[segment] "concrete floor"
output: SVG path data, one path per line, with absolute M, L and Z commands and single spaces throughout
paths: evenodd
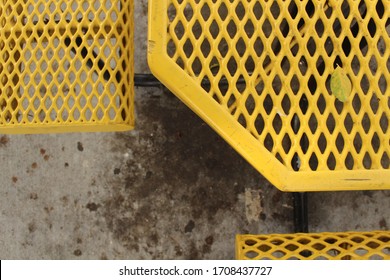
M 272 186 L 201 120 L 168 91 L 161 89 L 144 89 L 136 88 L 137 127 L 134 131 L 126 133 L 114 133 L 0 136 L 0 252 L 0 259 L 234 259 L 234 238 L 236 233 L 287 233 L 293 231 L 291 194 L 280 192 Z M 310 231 L 388 230 L 390 225 L 390 191 L 367 191 L 359 192 L 309 193 Z M 135 1 L 135 18 L 136 22 L 135 39 L 135 70 L 139 73 L 147 72 L 146 52 L 147 0 Z

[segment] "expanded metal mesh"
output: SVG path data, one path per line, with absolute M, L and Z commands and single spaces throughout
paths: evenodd
M 386 178 L 373 183 L 373 178 L 386 177 L 383 172 L 389 170 L 390 142 L 389 126 L 390 104 L 388 85 L 390 81 L 390 16 L 389 12 L 390 0 L 337 1 L 333 0 L 268 0 L 263 1 L 197 0 L 164 0 L 152 2 L 150 10 L 151 27 L 149 41 L 151 67 L 155 74 L 176 94 L 211 125 L 277 187 L 287 190 L 312 190 L 390 188 L 390 182 Z M 336 99 L 330 88 L 330 78 L 336 66 L 342 67 L 352 83 L 352 91 L 347 102 L 343 103 Z M 274 174 L 264 166 L 266 163 L 279 171 Z M 306 179 L 312 186 L 297 186 Z M 183 81 L 177 81 L 167 76 L 179 76 Z
M 327 233 L 309 234 L 255 235 L 238 235 L 236 239 L 236 259 L 243 259 L 270 260 L 292 260 L 296 259 L 323 260 L 345 260 L 350 259 L 354 260 L 361 259 L 386 260 L 390 259 L 390 232 L 363 232 L 359 233 L 355 232 L 346 232 L 342 233 Z
M 127 130 L 133 127 L 133 17 L 133 0 L 75 0 L 71 1 L 57 0 L 0 0 L 0 133 L 28 133 Z

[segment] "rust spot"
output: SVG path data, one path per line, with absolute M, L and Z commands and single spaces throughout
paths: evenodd
M 12 177 L 12 182 L 15 183 L 18 181 L 18 178 L 15 176 Z
M 48 161 L 50 157 L 49 155 L 45 155 L 44 158 L 45 161 Z
M 31 166 L 34 170 L 35 169 L 39 166 L 38 165 L 35 161 L 34 164 L 33 162 Z
M 81 238 L 77 238 L 77 241 L 76 239 L 77 244 L 81 244 L 82 243 L 82 239 Z
M 45 155 L 46 151 L 45 149 L 41 148 L 40 151 L 41 155 Z

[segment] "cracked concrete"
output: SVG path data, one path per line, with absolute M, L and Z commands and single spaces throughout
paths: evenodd
M 236 233 L 287 233 L 293 231 L 291 194 L 280 192 L 273 187 L 210 128 L 167 90 L 154 88 L 146 89 L 136 88 L 136 130 L 124 133 L 83 133 L 40 135 L 0 135 L 0 224 L 0 259 L 234 259 L 234 239 Z M 366 192 L 338 192 L 309 194 L 310 228 L 311 232 L 390 229 L 390 191 Z M 146 56 L 147 0 L 135 1 L 135 71 L 144 73 L 148 71 Z

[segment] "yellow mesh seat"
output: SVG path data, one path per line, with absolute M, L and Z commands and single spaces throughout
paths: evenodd
M 333 0 L 272 0 L 267 1 L 193 0 L 151 0 L 149 13 L 149 64 L 153 73 L 174 93 L 213 128 L 275 186 L 284 191 L 313 191 L 390 189 L 390 136 L 389 132 L 390 68 L 390 0 L 339 1 Z M 330 80 L 336 66 L 341 67 L 353 85 L 346 102 L 340 102 L 331 91 Z
M 386 260 L 390 260 L 390 232 L 377 231 L 379 232 L 354 232 L 332 233 L 304 234 L 289 234 L 257 235 L 238 235 L 236 238 L 236 258 L 243 260 L 253 259 L 254 260 L 288 260 L 297 259 L 320 260 L 345 260 L 349 259 L 356 260 L 360 259 Z
M 134 121 L 133 105 L 133 0 L 68 0 L 0 0 L 0 133 L 26 133 L 106 131 L 130 130 Z

